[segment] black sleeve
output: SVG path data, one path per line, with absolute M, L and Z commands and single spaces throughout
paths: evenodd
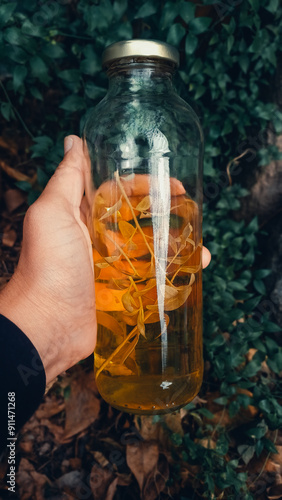
M 45 391 L 46 381 L 45 372 L 42 361 L 37 350 L 25 334 L 12 322 L 0 314 L 0 454 L 15 437 L 18 431 L 31 416 L 40 404 Z

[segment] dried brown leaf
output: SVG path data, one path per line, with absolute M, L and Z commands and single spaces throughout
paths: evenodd
M 13 247 L 15 243 L 17 238 L 17 234 L 15 230 L 9 228 L 8 230 L 7 227 L 4 231 L 2 238 L 2 243 L 4 246 Z
M 64 436 L 64 429 L 62 426 L 58 425 L 57 425 L 50 419 L 46 419 L 42 418 L 39 425 L 47 427 L 50 432 L 54 435 L 54 441 L 61 443 L 69 440 L 66 439 L 65 441 Z
M 22 204 L 26 202 L 26 197 L 27 199 L 26 193 L 18 189 L 9 189 L 5 191 L 4 196 L 5 203 L 8 211 L 10 213 L 19 208 Z
M 160 309 L 159 308 L 157 303 L 152 305 L 147 305 L 146 308 L 150 311 L 156 312 Z
M 131 224 L 124 220 L 121 220 L 118 224 L 120 232 L 125 239 L 128 240 L 131 238 L 132 238 L 136 231 L 136 228 Z
M 109 207 L 105 207 L 106 211 L 106 213 L 98 219 L 100 220 L 100 221 L 110 216 L 115 214 L 118 210 L 119 211 L 122 205 L 122 202 L 120 198 L 113 206 Z
M 97 322 L 98 324 L 103 326 L 110 330 L 117 335 L 123 336 L 124 332 L 122 328 L 118 322 L 113 316 L 102 311 L 98 311 L 96 312 L 97 318 Z
M 167 459 L 164 454 L 160 454 L 159 460 L 156 468 L 152 470 L 147 479 L 143 489 L 142 499 L 147 500 L 156 500 L 160 498 L 160 494 L 165 489 L 167 481 L 169 477 L 169 467 Z
M 29 500 L 34 497 L 37 500 L 44 500 L 45 496 L 44 491 L 46 484 L 52 485 L 50 481 L 46 475 L 38 473 L 30 462 L 26 458 L 22 458 L 20 462 L 17 474 L 17 484 L 19 491 L 19 495 L 22 500 Z
M 140 371 L 139 367 L 134 359 L 131 358 L 133 357 L 127 357 L 124 362 L 125 366 L 134 374 L 138 376 L 140 376 Z M 138 342 L 138 337 L 136 337 L 137 339 Z M 134 347 L 135 349 L 135 346 Z
M 134 304 L 135 308 L 137 307 L 130 292 L 130 290 L 128 290 L 123 294 L 121 299 L 124 307 L 129 313 L 134 313 L 135 310 L 132 304 Z
M 167 301 L 165 298 L 165 303 L 164 307 L 165 311 L 171 311 L 177 309 L 183 305 L 186 301 L 190 294 L 192 290 L 192 286 L 182 286 L 177 288 L 178 292 L 179 293 L 175 296 L 167 299 Z
M 180 256 L 176 257 L 172 256 L 173 257 L 168 257 L 167 260 L 169 262 L 173 262 L 173 264 L 181 265 L 185 263 L 189 258 L 190 260 L 191 255 L 186 255 L 184 256 Z
M 6 164 L 5 162 L 1 161 L 0 162 L 0 166 L 3 171 L 10 177 L 18 181 L 23 181 L 28 182 L 31 184 L 33 184 L 35 180 L 36 177 L 34 175 L 32 178 L 13 168 Z
M 71 437 L 83 431 L 98 418 L 100 407 L 100 401 L 97 396 L 98 394 L 94 379 L 94 375 L 92 372 L 87 374 L 82 372 L 71 381 L 71 390 L 69 399 L 66 400 L 66 418 L 64 436 L 64 440 L 67 440 Z
M 126 458 L 128 466 L 132 472 L 136 479 L 142 492 L 144 484 L 148 475 L 149 475 L 151 471 L 155 470 L 158 461 L 159 455 L 159 451 L 157 443 L 140 442 L 137 444 L 128 444 L 126 448 Z
M 191 224 L 189 222 L 184 228 L 182 234 L 182 238 L 185 240 L 190 236 L 193 230 L 193 228 Z
M 197 266 L 182 266 L 179 270 L 179 272 L 183 272 L 188 274 L 193 273 L 195 273 L 199 271 L 201 267 L 201 264 Z
M 149 324 L 159 322 L 160 320 L 159 313 L 155 312 L 157 313 L 152 313 L 144 322 L 145 324 Z
M 120 259 L 121 255 L 119 254 L 117 255 L 113 255 L 108 257 L 104 257 L 105 261 L 110 264 L 111 263 L 115 262 Z
M 113 359 L 117 360 L 121 364 L 125 363 L 126 364 L 125 362 L 134 350 L 139 339 L 138 335 L 135 335 L 134 339 L 123 347 L 116 357 Z M 134 366 L 129 362 L 130 363 L 126 365 L 131 371 L 136 372 L 136 368 L 138 373 L 139 370 L 135 365 Z
M 151 200 L 150 195 L 146 195 L 142 200 L 135 208 L 137 210 L 141 212 L 147 211 L 150 208 L 151 204 Z
M 109 267 L 110 264 L 101 259 L 102 260 L 100 260 L 96 262 L 94 262 L 94 265 L 98 267 L 99 269 L 103 269 L 107 267 Z
M 267 489 L 267 496 L 268 500 L 281 500 L 282 496 L 282 483 L 274 485 Z
M 178 293 L 178 289 L 173 287 L 169 285 L 165 285 L 165 299 L 166 301 L 169 300 L 169 299 L 177 296 L 179 292 Z
M 0 138 L 0 147 L 7 150 L 14 156 L 16 156 L 18 153 L 18 147 L 17 149 L 18 144 L 17 144 L 13 141 L 7 138 L 1 137 Z
M 101 467 L 105 467 L 109 465 L 109 463 L 108 459 L 104 456 L 102 452 L 98 451 L 94 451 L 93 454 L 93 455 L 95 459 L 99 464 Z
M 152 214 L 151 212 L 147 212 L 143 211 L 145 212 L 141 212 L 140 217 L 140 219 L 151 218 L 152 218 Z
M 108 488 L 106 495 L 105 500 L 113 500 L 116 492 L 117 485 L 119 481 L 119 479 L 117 476 L 111 483 Z
M 90 478 L 90 485 L 94 500 L 100 500 L 105 498 L 107 493 L 108 488 L 112 481 L 114 476 L 112 472 L 109 467 L 103 468 L 99 464 L 94 464 L 91 471 Z
M 133 293 L 134 298 L 135 297 L 138 297 L 146 294 L 149 290 L 153 289 L 156 285 L 156 278 L 148 280 L 148 281 L 145 287 L 141 290 L 139 290 Z
M 138 245 L 131 241 L 130 241 L 127 246 L 127 250 L 129 251 L 133 251 L 138 249 Z
M 145 332 L 144 319 L 144 311 L 142 306 L 139 310 L 137 321 L 137 325 L 139 333 L 146 338 Z
M 169 244 L 172 249 L 176 254 L 177 252 L 177 244 L 174 237 L 170 234 L 169 235 Z
M 65 409 L 65 402 L 51 397 L 46 397 L 44 402 L 40 405 L 35 414 L 35 416 L 38 420 L 45 419 L 49 418 L 59 413 Z

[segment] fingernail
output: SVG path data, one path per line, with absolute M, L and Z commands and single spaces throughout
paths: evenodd
M 64 154 L 65 154 L 72 148 L 73 144 L 73 140 L 70 136 L 66 136 L 68 137 L 65 137 L 64 142 Z

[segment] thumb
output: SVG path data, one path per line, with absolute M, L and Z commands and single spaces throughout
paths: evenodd
M 46 202 L 46 198 L 55 203 L 60 202 L 67 202 L 70 207 L 75 208 L 80 207 L 85 187 L 85 176 L 87 168 L 87 161 L 83 151 L 83 141 L 78 137 L 74 135 L 65 137 L 64 146 L 65 153 L 64 158 L 57 168 L 54 174 L 49 181 L 41 196 Z

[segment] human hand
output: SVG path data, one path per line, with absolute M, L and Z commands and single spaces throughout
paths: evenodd
M 11 280 L 0 295 L 0 312 L 16 324 L 30 339 L 40 354 L 45 370 L 47 384 L 59 374 L 93 352 L 95 346 L 97 329 L 96 324 L 93 267 L 91 241 L 84 220 L 82 205 L 86 177 L 90 175 L 88 162 L 83 152 L 83 141 L 75 136 L 70 136 L 65 139 L 65 157 L 39 198 L 28 210 L 24 221 L 23 244 L 18 267 Z M 210 263 L 210 253 L 204 246 L 202 256 L 204 268 Z
M 83 153 L 82 140 L 75 136 L 70 136 L 65 139 L 65 154 L 64 159 L 38 199 L 28 210 L 24 220 L 22 249 L 17 269 L 11 280 L 0 295 L 0 311 L 18 326 L 30 339 L 40 354 L 45 369 L 47 385 L 60 373 L 92 353 L 96 342 L 96 329 L 95 300 L 91 241 L 86 226 L 82 221 L 81 206 L 84 190 L 84 178 L 88 168 L 87 161 Z

